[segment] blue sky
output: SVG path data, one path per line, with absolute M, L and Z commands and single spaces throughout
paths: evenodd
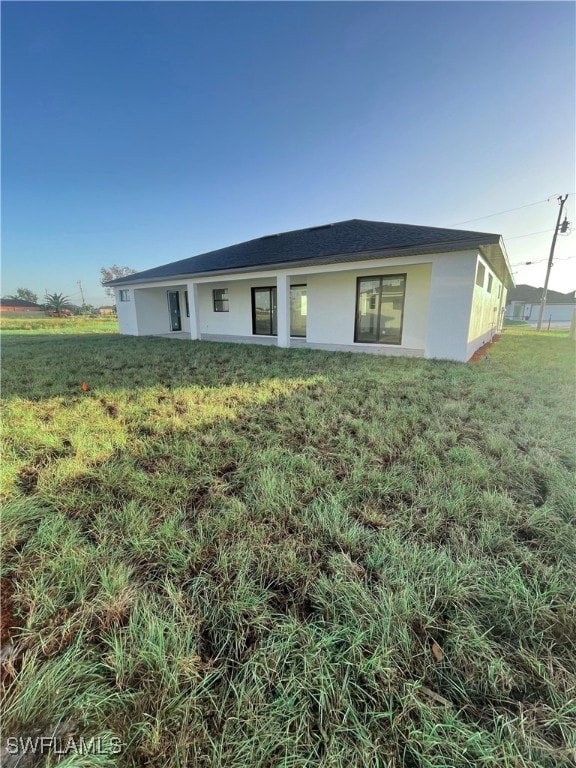
M 523 210 L 460 225 L 464 228 L 504 234 L 511 262 L 540 261 L 517 271 L 515 280 L 541 286 L 558 207 L 552 196 L 575 192 L 575 5 L 566 2 L 242 3 L 2 2 L 2 295 L 24 285 L 39 293 L 61 291 L 80 302 L 79 280 L 89 303 L 106 304 L 98 269 L 116 263 L 140 270 L 269 233 L 352 218 L 446 226 L 535 202 Z M 576 234 L 558 239 L 550 287 L 564 291 L 576 289 Z M 576 195 L 571 194 L 566 210 L 576 229 Z

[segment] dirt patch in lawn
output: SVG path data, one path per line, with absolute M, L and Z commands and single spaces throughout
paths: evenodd
M 485 344 L 478 349 L 476 351 L 469 360 L 468 362 L 472 363 L 479 362 L 483 361 L 485 356 L 488 352 L 492 345 L 498 341 L 501 337 L 501 334 L 495 334 L 491 341 Z
M 12 590 L 9 583 L 6 579 L 2 579 L 0 583 L 0 686 L 2 687 L 9 683 L 14 673 L 14 669 L 12 664 L 13 658 L 14 645 L 12 641 L 12 635 L 20 626 L 20 622 L 14 613 L 14 609 L 12 597 Z

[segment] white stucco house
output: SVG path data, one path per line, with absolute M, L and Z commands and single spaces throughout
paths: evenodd
M 228 341 L 330 350 L 343 350 L 466 361 L 501 328 L 507 291 L 514 284 L 502 237 L 495 234 L 352 219 L 341 222 L 262 237 L 123 277 L 107 283 L 114 288 L 121 334 L 186 337 L 195 340 Z
M 533 324 L 538 323 L 543 289 L 524 284 L 520 284 L 508 293 L 505 314 L 506 319 L 521 320 Z M 576 308 L 576 291 L 565 293 L 552 290 L 547 290 L 545 311 L 543 317 L 543 323 L 559 323 L 570 324 Z

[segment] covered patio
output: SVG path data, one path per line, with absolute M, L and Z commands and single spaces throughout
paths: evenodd
M 156 335 L 168 338 L 274 345 L 282 347 L 364 351 L 377 354 L 422 356 L 424 352 L 428 329 L 429 301 L 433 267 L 412 256 L 401 264 L 388 264 L 375 269 L 373 264 L 347 263 L 328 270 L 306 267 L 290 272 L 265 272 L 197 278 L 174 283 L 158 282 L 124 291 L 118 305 L 125 324 L 136 335 Z

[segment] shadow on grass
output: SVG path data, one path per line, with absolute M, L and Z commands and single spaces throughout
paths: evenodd
M 299 378 L 320 375 L 341 377 L 347 373 L 357 375 L 360 370 L 368 377 L 381 377 L 384 369 L 393 371 L 406 370 L 412 378 L 413 372 L 440 365 L 456 366 L 460 364 L 361 354 L 329 352 L 301 349 L 282 349 L 272 346 L 174 340 L 156 337 L 134 337 L 96 334 L 58 335 L 37 334 L 25 336 L 3 334 L 3 398 L 18 397 L 35 400 L 53 397 L 69 397 L 82 394 L 81 385 L 85 381 L 91 390 L 118 391 L 138 390 L 149 387 L 175 388 L 190 387 L 216 387 L 236 384 L 254 384 L 264 380 Z

